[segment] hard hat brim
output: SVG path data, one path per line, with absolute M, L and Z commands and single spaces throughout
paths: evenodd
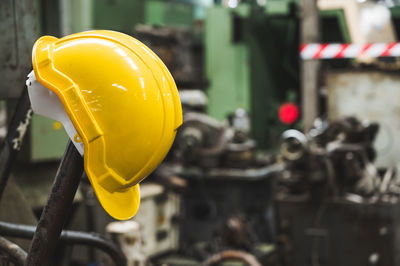
M 94 180 L 90 180 L 95 192 L 98 199 L 102 206 L 109 215 L 116 219 L 121 220 L 127 220 L 133 217 L 137 212 L 139 208 L 140 202 L 140 197 L 139 184 L 128 188 L 123 191 L 118 191 L 111 193 L 105 189 Z

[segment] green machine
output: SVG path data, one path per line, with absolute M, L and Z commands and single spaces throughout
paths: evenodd
M 237 108 L 245 108 L 250 114 L 252 129 L 252 134 L 262 148 L 273 147 L 282 132 L 286 127 L 279 121 L 278 114 L 279 106 L 287 100 L 295 101 L 299 86 L 298 61 L 298 19 L 296 7 L 291 1 L 267 1 L 268 5 L 262 7 L 255 4 L 241 4 L 234 9 L 217 6 L 208 9 L 205 23 L 204 38 L 206 57 L 206 68 L 207 78 L 210 84 L 208 91 L 209 101 L 208 114 L 222 120 Z
M 210 84 L 207 92 L 209 100 L 208 111 L 210 115 L 219 119 L 223 119 L 237 108 L 250 109 L 250 93 L 249 89 L 250 85 L 250 75 L 249 50 L 245 43 L 239 41 L 235 43 L 234 36 L 234 16 L 239 16 L 247 17 L 249 12 L 249 6 L 243 5 L 233 11 L 227 8 L 220 7 L 210 8 L 207 12 L 205 27 L 204 31 L 205 33 L 204 39 L 206 55 L 206 74 Z

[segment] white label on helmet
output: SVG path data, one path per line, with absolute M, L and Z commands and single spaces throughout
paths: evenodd
M 77 132 L 65 110 L 60 100 L 57 95 L 38 82 L 33 71 L 28 74 L 28 78 L 26 82 L 27 88 L 33 111 L 38 114 L 58 121 L 62 123 L 69 137 L 81 155 L 85 154 L 84 153 L 84 147 L 83 142 L 79 141 L 80 137 L 74 137 L 77 135 L 79 136 Z

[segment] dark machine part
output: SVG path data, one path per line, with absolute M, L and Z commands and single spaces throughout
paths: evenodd
M 83 171 L 83 159 L 70 140 L 59 167 L 49 196 L 38 223 L 27 258 L 27 265 L 32 266 L 38 266 L 53 265 L 52 261 L 62 229 L 67 218 L 73 202 L 73 199 L 78 188 Z
M 215 169 L 204 171 L 198 168 L 187 168 L 178 174 L 185 177 L 187 181 L 187 189 L 182 193 L 180 228 L 180 246 L 184 254 L 202 259 L 206 259 L 212 254 L 219 252 L 227 248 L 245 250 L 255 255 L 254 246 L 273 242 L 275 229 L 273 217 L 274 213 L 272 207 L 272 182 L 274 173 L 279 170 L 279 166 L 275 165 L 267 167 L 244 169 Z M 257 254 L 262 257 L 267 254 Z
M 361 122 L 351 117 L 329 123 L 322 120 L 317 120 L 314 127 L 307 135 L 294 130 L 287 131 L 282 135 L 281 153 L 284 163 L 284 169 L 278 176 L 278 185 L 276 190 L 275 201 L 279 233 L 277 239 L 281 246 L 283 265 L 310 266 L 332 266 L 336 265 L 351 266 L 379 265 L 384 266 L 393 266 L 400 265 L 400 257 L 396 250 L 400 247 L 398 223 L 400 218 L 399 191 L 394 169 L 377 169 L 373 163 L 375 156 L 373 143 L 379 128 L 378 124 Z
M 157 27 L 146 25 L 137 25 L 133 34 L 135 38 L 139 39 L 148 46 L 159 56 L 169 69 L 179 89 L 200 89 L 204 90 L 207 84 L 205 81 L 204 64 L 204 55 L 202 42 L 200 37 L 188 29 L 176 27 Z
M 276 204 L 280 231 L 278 239 L 282 250 L 283 265 L 308 266 L 312 265 L 327 266 L 366 266 L 370 265 L 391 266 L 400 266 L 400 255 L 398 251 L 400 244 L 399 238 L 400 232 L 399 228 L 400 206 L 398 201 L 383 203 L 354 202 L 343 199 L 329 199 L 320 204 L 311 203 L 309 198 L 281 194 L 276 200 Z
M 335 121 L 329 124 L 320 120 L 307 136 L 300 132 L 295 130 L 289 130 L 284 132 L 282 136 L 281 154 L 285 162 L 285 168 L 279 180 L 282 185 L 292 193 L 316 192 L 321 191 L 321 187 L 325 187 L 336 196 L 348 193 L 354 193 L 364 196 L 373 196 L 377 191 L 381 177 L 373 162 L 375 158 L 375 151 L 373 147 L 373 143 L 379 129 L 378 125 L 374 123 L 363 123 L 352 117 L 341 120 Z
M 204 114 L 191 112 L 185 114 L 183 120 L 184 122 L 176 139 L 176 145 L 174 152 L 179 161 L 183 162 L 184 166 L 195 166 L 203 168 L 240 168 L 242 169 L 259 166 L 255 157 L 255 142 L 248 137 L 248 118 L 243 109 L 235 113 L 230 119 L 231 125 L 224 124 Z
M 264 264 L 269 260 L 270 251 L 264 252 L 260 247 L 270 247 L 275 237 L 274 213 L 272 207 L 272 182 L 274 173 L 281 171 L 281 166 L 277 164 L 272 164 L 267 160 L 260 157 L 256 154 L 256 142 L 249 138 L 250 125 L 248 117 L 244 109 L 238 109 L 229 116 L 227 122 L 220 122 L 202 113 L 188 112 L 184 114 L 183 124 L 178 133 L 172 152 L 171 160 L 164 164 L 158 171 L 165 176 L 179 176 L 186 181 L 181 197 L 180 238 L 180 254 L 203 261 L 216 254 L 214 258 L 222 259 L 221 252 L 228 249 L 245 251 L 251 253 Z
M 123 266 L 127 264 L 125 255 L 122 252 L 120 248 L 116 246 L 113 242 L 105 238 L 98 234 L 94 233 L 81 232 L 75 231 L 63 230 L 60 236 L 60 240 L 59 240 L 62 245 L 84 245 L 99 249 L 105 252 L 112 258 L 116 265 L 120 266 L 119 265 Z M 19 238 L 30 239 L 33 237 L 37 227 L 32 226 L 15 224 L 3 222 L 0 221 L 0 234 L 4 236 L 11 237 L 15 237 Z M 7 254 L 11 255 L 14 254 L 18 255 L 18 253 L 14 253 L 12 249 Z M 0 245 L 0 249 L 2 249 L 1 244 Z
M 242 248 L 246 248 L 250 245 L 251 233 L 245 217 L 233 216 L 228 218 L 222 228 L 221 233 L 221 241 L 224 245 L 232 247 Z
M 366 121 L 362 122 L 354 117 L 350 117 L 340 120 L 332 121 L 330 124 L 325 121 L 317 120 L 314 128 L 310 132 L 315 139 L 318 144 L 322 146 L 326 146 L 332 142 L 339 141 L 344 144 L 356 144 L 362 147 L 366 151 L 369 161 L 373 161 L 376 155 L 373 147 L 373 143 L 377 134 L 379 130 L 379 125 L 376 123 L 370 123 Z

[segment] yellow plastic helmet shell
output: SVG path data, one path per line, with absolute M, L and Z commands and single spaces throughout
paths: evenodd
M 177 129 L 182 123 L 182 113 L 180 101 L 174 80 L 165 65 L 148 47 L 132 37 L 118 32 L 97 30 L 74 34 L 59 39 L 49 36 L 45 36 L 36 41 L 33 50 L 33 68 L 38 81 L 52 91 L 57 94 L 84 144 L 84 160 L 85 170 L 100 202 L 105 210 L 114 218 L 124 220 L 133 217 L 137 212 L 140 201 L 138 183 L 150 174 L 165 157 L 173 142 Z

